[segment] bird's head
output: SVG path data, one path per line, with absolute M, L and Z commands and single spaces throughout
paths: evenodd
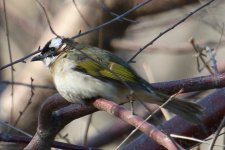
M 64 38 L 60 37 L 56 37 L 52 39 L 46 43 L 46 44 L 41 51 L 40 54 L 34 57 L 33 57 L 31 61 L 43 61 L 46 66 L 48 66 L 54 62 L 60 53 L 62 49 L 66 46 L 66 41 L 65 43 Z

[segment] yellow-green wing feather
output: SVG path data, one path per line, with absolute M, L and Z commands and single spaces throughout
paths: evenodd
M 83 59 L 76 60 L 77 65 L 77 69 L 82 71 L 89 75 L 93 76 L 97 78 L 111 79 L 112 80 L 121 81 L 121 79 L 126 82 L 137 83 L 139 78 L 135 72 L 133 70 L 125 61 L 109 52 L 106 51 L 98 48 L 92 47 L 87 47 L 89 48 L 85 48 L 81 49 L 84 54 L 80 53 L 82 52 L 77 51 L 75 55 Z M 91 59 L 87 57 L 87 56 L 91 57 Z
M 125 81 L 128 82 L 136 82 L 136 78 L 135 74 L 134 74 L 129 70 L 123 66 L 117 63 L 113 62 L 109 62 L 108 67 L 108 69 L 104 69 L 100 70 L 100 74 L 105 77 L 116 80 L 121 80 L 117 78 L 120 78 Z

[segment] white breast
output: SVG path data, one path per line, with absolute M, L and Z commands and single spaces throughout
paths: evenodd
M 116 88 L 112 85 L 97 79 L 91 76 L 83 74 L 83 73 L 76 71 L 72 70 L 69 66 L 70 69 L 66 68 L 59 70 L 53 74 L 55 75 L 53 76 L 55 85 L 59 93 L 66 99 L 71 102 L 82 102 L 82 100 L 95 97 L 101 97 L 108 98 L 114 100 L 114 101 L 118 99 L 117 94 L 118 93 Z

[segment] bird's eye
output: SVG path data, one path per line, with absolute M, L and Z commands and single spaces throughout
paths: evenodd
M 56 48 L 53 47 L 49 48 L 48 55 L 49 56 L 54 56 L 55 54 L 55 49 Z
M 56 48 L 52 47 L 51 46 L 50 51 L 54 52 L 56 50 L 54 49 Z

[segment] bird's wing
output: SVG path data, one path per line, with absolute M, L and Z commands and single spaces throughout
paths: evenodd
M 138 96 L 143 100 L 147 102 L 158 104 L 164 104 L 171 97 L 156 90 L 150 86 L 150 84 L 143 79 L 139 77 L 127 63 L 120 58 L 116 56 L 109 52 L 102 50 L 98 48 L 90 47 L 86 47 L 81 49 L 82 52 L 77 51 L 73 51 L 74 55 L 72 54 L 70 59 L 76 59 L 77 66 L 75 69 L 84 73 L 95 77 L 101 79 L 107 79 L 111 81 L 114 80 L 120 82 L 122 78 L 122 80 L 128 83 L 134 83 L 144 88 L 148 93 L 144 91 L 138 91 Z M 180 100 L 180 99 L 175 98 L 163 107 L 166 108 L 174 113 L 179 115 L 184 118 L 194 123 L 199 123 L 200 121 L 198 117 L 202 112 L 203 108 L 197 104 Z
M 80 50 L 83 52 L 79 53 L 79 57 L 80 59 L 76 61 L 77 65 L 75 69 L 82 72 L 100 79 L 108 79 L 117 81 L 121 82 L 121 80 L 122 80 L 129 83 L 138 83 L 139 78 L 135 72 L 125 61 L 109 52 L 98 48 L 88 47 Z

